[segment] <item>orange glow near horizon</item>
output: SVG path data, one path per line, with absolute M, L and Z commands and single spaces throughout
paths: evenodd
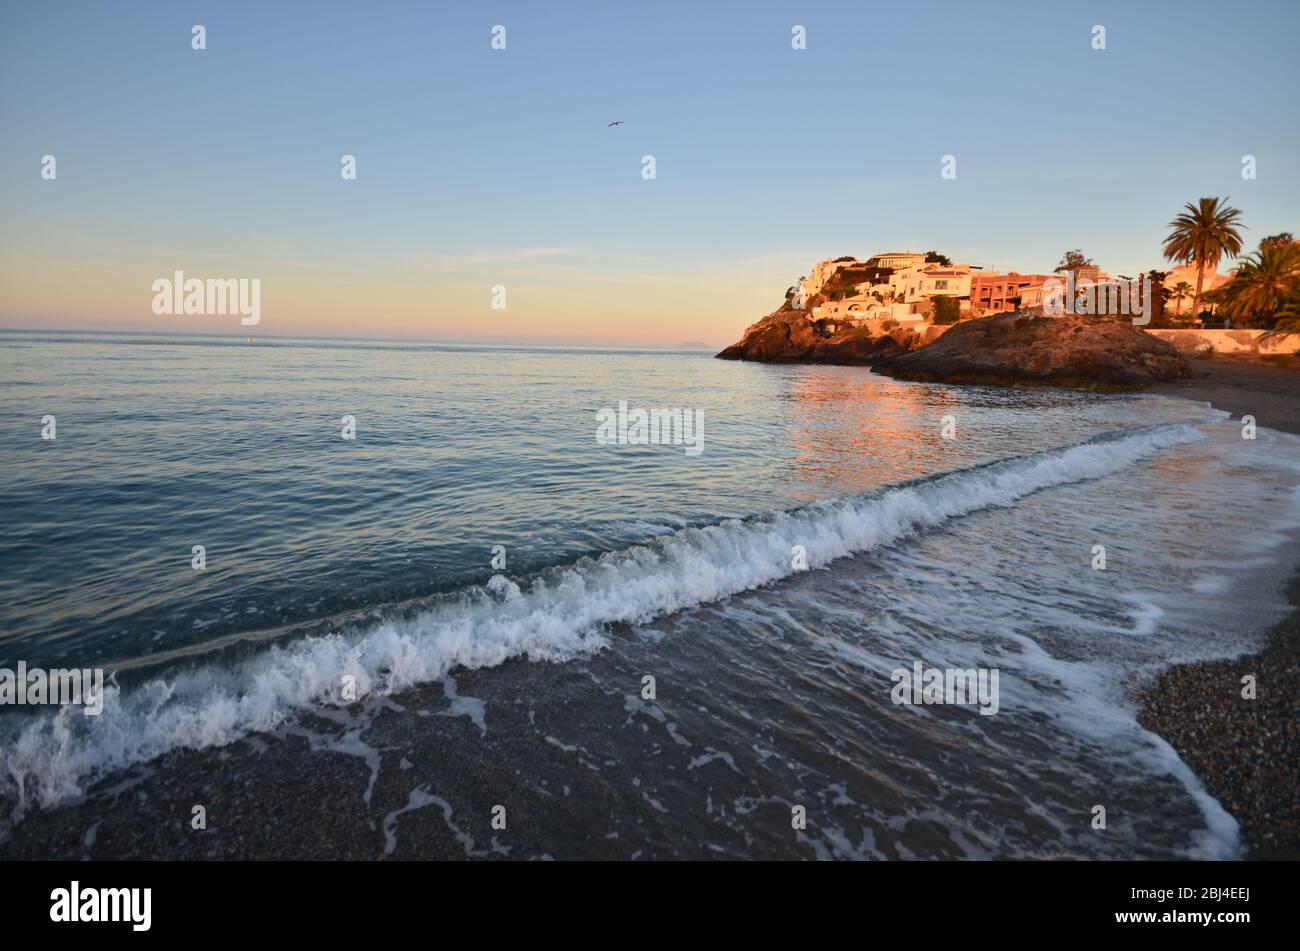
M 0 326 L 29 329 L 107 330 L 301 336 L 673 347 L 696 340 L 718 348 L 737 340 L 743 329 L 779 304 L 782 287 L 779 278 L 739 287 L 736 281 L 719 282 L 706 275 L 681 275 L 661 280 L 642 274 L 602 274 L 594 280 L 572 265 L 492 268 L 476 264 L 456 271 L 392 266 L 365 270 L 302 266 L 259 267 L 254 260 L 197 261 L 182 268 L 186 278 L 257 277 L 261 282 L 261 315 L 258 325 L 242 326 L 238 316 L 162 316 L 152 313 L 153 280 L 172 277 L 172 265 L 110 255 L 97 260 L 9 258 L 0 267 L 0 282 L 7 290 L 0 308 Z M 493 287 L 506 288 L 506 308 L 492 309 Z

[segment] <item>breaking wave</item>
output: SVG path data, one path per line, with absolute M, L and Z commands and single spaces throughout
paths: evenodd
M 230 665 L 211 664 L 126 688 L 106 684 L 103 714 L 86 717 L 79 706 L 0 720 L 0 794 L 13 802 L 15 818 L 31 805 L 50 807 L 78 795 L 103 776 L 174 750 L 220 746 L 256 732 L 275 730 L 312 707 L 346 704 L 344 682 L 355 686 L 355 698 L 389 694 L 441 678 L 457 667 L 493 667 L 515 657 L 559 663 L 607 647 L 610 624 L 643 622 L 771 583 L 794 573 L 793 546 L 803 546 L 809 569 L 892 543 L 984 508 L 1009 506 L 1039 490 L 1110 475 L 1173 446 L 1207 438 L 1192 425 L 1165 425 L 1111 434 L 1080 444 L 919 479 L 865 495 L 815 504 L 795 510 L 683 529 L 639 545 L 540 572 L 522 586 L 500 575 L 415 615 L 267 648 L 255 656 Z

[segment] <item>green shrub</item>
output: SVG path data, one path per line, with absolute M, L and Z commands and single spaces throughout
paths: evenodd
M 949 325 L 954 324 L 958 321 L 960 313 L 960 306 L 957 298 L 949 296 L 935 296 L 930 299 L 931 303 L 934 325 Z

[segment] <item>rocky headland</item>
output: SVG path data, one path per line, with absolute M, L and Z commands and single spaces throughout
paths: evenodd
M 922 332 L 898 327 L 874 336 L 862 326 L 838 326 L 786 305 L 749 327 L 740 341 L 717 354 L 718 358 L 778 362 L 808 362 L 868 365 L 885 375 L 912 381 L 997 385 L 1043 385 L 1106 390 L 1142 389 L 1155 383 L 1178 381 L 1193 375 L 1187 360 L 1174 346 L 1122 320 L 1106 317 L 1044 314 L 1038 307 L 963 321 L 950 327 L 931 327 Z
M 864 328 L 853 327 L 837 331 L 830 330 L 827 322 L 815 320 L 808 311 L 783 306 L 747 328 L 741 340 L 715 355 L 721 359 L 747 360 L 763 362 L 798 362 L 861 365 L 877 365 L 887 358 L 913 350 L 938 337 L 943 328 L 935 328 L 925 335 L 897 327 L 874 335 Z

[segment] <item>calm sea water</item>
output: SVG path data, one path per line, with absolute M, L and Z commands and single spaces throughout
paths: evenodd
M 103 715 L 0 712 L 0 786 L 11 828 L 28 811 L 73 801 L 100 780 L 180 748 L 211 748 L 345 704 L 341 683 L 352 677 L 365 702 L 442 680 L 455 698 L 455 671 L 537 660 L 457 708 L 482 729 L 455 749 L 469 763 L 503 732 L 537 731 L 539 771 L 600 733 L 612 748 L 573 770 L 601 777 L 593 802 L 617 789 L 649 804 L 647 816 L 597 806 L 590 822 L 621 849 L 667 855 L 693 854 L 706 841 L 722 854 L 797 853 L 828 857 L 996 855 L 1234 855 L 1237 828 L 1165 744 L 1133 721 L 1132 687 L 1167 662 L 1242 652 L 1285 610 L 1279 591 L 1294 564 L 1300 441 L 1264 430 L 1253 441 L 1207 405 L 1154 397 L 906 384 L 858 368 L 769 366 L 718 361 L 707 354 L 148 336 L 0 333 L 0 504 L 0 666 L 103 666 L 116 673 Z M 925 665 L 1000 670 L 1000 711 L 893 704 L 891 671 Z M 692 457 L 679 445 L 598 445 L 596 413 L 619 405 L 701 410 L 704 452 Z M 560 694 L 591 717 L 555 726 L 510 721 L 502 705 Z M 1106 801 L 1118 817 L 1105 837 L 1090 830 L 1090 807 Z M 789 831 L 792 802 L 819 816 L 804 832 Z M 640 695 L 647 673 L 662 685 L 654 702 Z M 57 438 L 40 438 L 44 415 L 57 417 Z M 1094 570 L 1095 545 L 1106 546 L 1107 570 Z M 355 417 L 356 439 L 342 439 L 343 416 Z M 205 546 L 206 568 L 192 568 L 193 545 Z M 441 788 L 436 768 L 420 789 Z

